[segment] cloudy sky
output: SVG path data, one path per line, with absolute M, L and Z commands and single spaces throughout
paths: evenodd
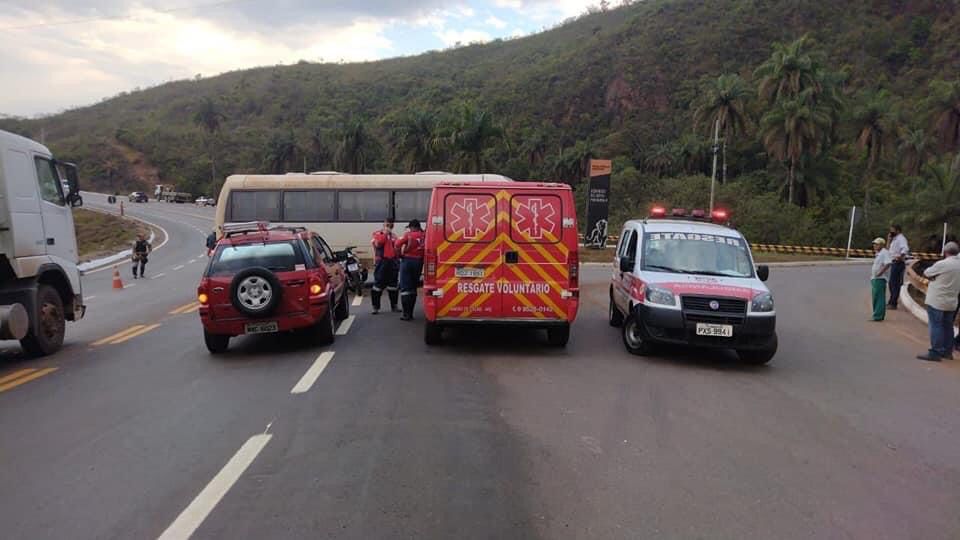
M 118 92 L 202 74 L 208 76 L 240 68 L 306 61 L 356 61 L 408 55 L 463 43 L 528 34 L 580 13 L 600 0 L 51 0 L 0 0 L 0 114 L 27 116 L 56 112 L 69 107 L 91 104 Z

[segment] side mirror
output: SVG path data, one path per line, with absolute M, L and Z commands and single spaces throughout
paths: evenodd
M 767 281 L 769 277 L 769 267 L 766 265 L 758 265 L 756 269 L 757 275 L 759 279 L 763 282 Z
M 631 272 L 634 270 L 635 262 L 634 260 L 628 259 L 625 257 L 621 257 L 619 260 L 619 272 Z
M 78 175 L 76 164 L 64 162 L 58 162 L 66 176 L 69 192 L 66 197 L 67 202 L 73 207 L 82 206 L 82 198 L 80 195 Z

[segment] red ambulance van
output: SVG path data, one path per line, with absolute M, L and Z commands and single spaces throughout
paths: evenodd
M 570 187 L 564 184 L 525 182 L 485 182 L 481 183 L 441 183 L 434 187 L 427 221 L 424 273 L 425 340 L 428 345 L 440 343 L 444 327 L 467 324 L 494 324 L 523 325 L 546 329 L 549 343 L 561 347 L 566 345 L 579 303 L 579 284 L 578 233 L 574 200 Z

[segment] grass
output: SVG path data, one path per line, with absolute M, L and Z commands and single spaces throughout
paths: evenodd
M 842 260 L 842 257 L 835 257 L 818 255 L 767 253 L 755 252 L 754 256 L 756 263 L 793 262 L 825 261 L 832 260 Z M 613 261 L 615 249 L 609 248 L 600 250 L 583 247 L 579 251 L 579 257 L 581 262 L 595 262 L 610 263 Z
M 149 227 L 133 220 L 103 213 L 77 208 L 73 212 L 80 261 L 86 261 L 116 253 L 130 247 L 135 239 L 138 232 L 142 232 L 149 237 L 150 231 Z

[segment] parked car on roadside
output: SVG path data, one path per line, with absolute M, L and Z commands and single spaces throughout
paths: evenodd
M 136 191 L 129 194 L 128 197 L 129 202 L 142 203 L 148 203 L 148 198 L 147 194 L 143 192 Z
M 228 347 L 230 338 L 243 335 L 299 331 L 309 334 L 318 344 L 331 344 L 335 338 L 335 323 L 349 317 L 350 302 L 347 291 L 344 266 L 323 239 L 317 234 L 303 228 L 287 227 L 271 227 L 266 222 L 224 225 L 223 236 L 218 242 L 198 287 L 199 312 L 207 348 L 213 354 L 224 352 Z
M 215 203 L 213 198 L 202 196 L 195 199 L 195 205 L 200 207 L 209 206 L 214 206 Z

